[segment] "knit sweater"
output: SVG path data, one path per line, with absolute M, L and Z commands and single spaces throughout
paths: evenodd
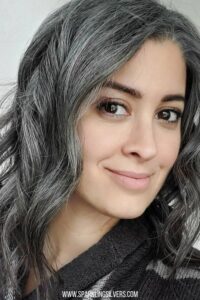
M 121 220 L 95 244 L 83 253 L 57 271 L 57 275 L 60 283 L 56 283 L 54 289 L 55 293 L 54 300 L 73 299 L 102 299 L 106 300 L 117 299 L 165 300 L 173 300 L 177 299 L 186 300 L 200 300 L 200 270 L 189 268 L 180 267 L 177 271 L 174 279 L 169 280 L 167 277 L 170 267 L 166 265 L 159 259 L 153 261 L 152 252 L 150 250 L 151 242 L 145 218 L 140 217 L 132 220 Z M 24 300 L 36 300 L 38 295 L 35 290 L 22 299 Z

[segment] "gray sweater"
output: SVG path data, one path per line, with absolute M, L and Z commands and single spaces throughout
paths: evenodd
M 133 220 L 121 220 L 93 246 L 60 269 L 56 274 L 59 280 L 54 287 L 54 295 L 53 299 L 102 299 L 106 300 L 115 299 L 167 300 L 173 300 L 177 299 L 186 300 L 200 300 L 200 269 L 196 270 L 190 267 L 186 268 L 183 267 L 178 269 L 174 280 L 169 280 L 167 277 L 170 267 L 165 264 L 159 259 L 153 259 L 152 251 L 150 251 L 151 245 L 151 239 L 144 218 L 140 217 Z M 36 289 L 22 300 L 37 300 Z

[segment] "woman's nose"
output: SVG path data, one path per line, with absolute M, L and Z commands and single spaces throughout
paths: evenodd
M 126 139 L 123 146 L 123 151 L 126 155 L 129 154 L 137 156 L 144 160 L 148 160 L 152 159 L 156 156 L 157 152 L 157 144 L 155 128 L 154 124 L 151 122 L 138 122 L 138 123 L 131 127 L 129 131 L 126 135 Z

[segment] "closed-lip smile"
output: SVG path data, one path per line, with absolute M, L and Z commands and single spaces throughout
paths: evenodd
M 148 188 L 150 184 L 150 178 L 152 174 L 146 173 L 137 173 L 129 171 L 123 171 L 108 169 L 107 167 L 107 171 L 109 171 L 109 175 L 113 181 L 124 188 L 134 190 L 144 190 Z
M 147 178 L 145 177 L 149 177 L 152 175 L 148 173 L 138 173 L 130 171 L 123 171 L 117 170 L 107 169 L 110 171 L 117 174 L 128 177 L 138 179 Z

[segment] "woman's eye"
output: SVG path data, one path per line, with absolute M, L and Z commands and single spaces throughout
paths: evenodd
M 114 117 L 118 117 L 126 115 L 128 115 L 126 106 L 123 104 L 119 102 L 110 100 L 104 100 L 97 105 L 97 109 L 102 112 L 113 115 Z
M 160 119 L 161 119 L 167 122 L 168 123 L 177 123 L 180 118 L 181 118 L 182 114 L 182 112 L 180 111 L 178 111 L 174 109 L 166 109 L 161 111 L 157 114 L 157 118 Z

